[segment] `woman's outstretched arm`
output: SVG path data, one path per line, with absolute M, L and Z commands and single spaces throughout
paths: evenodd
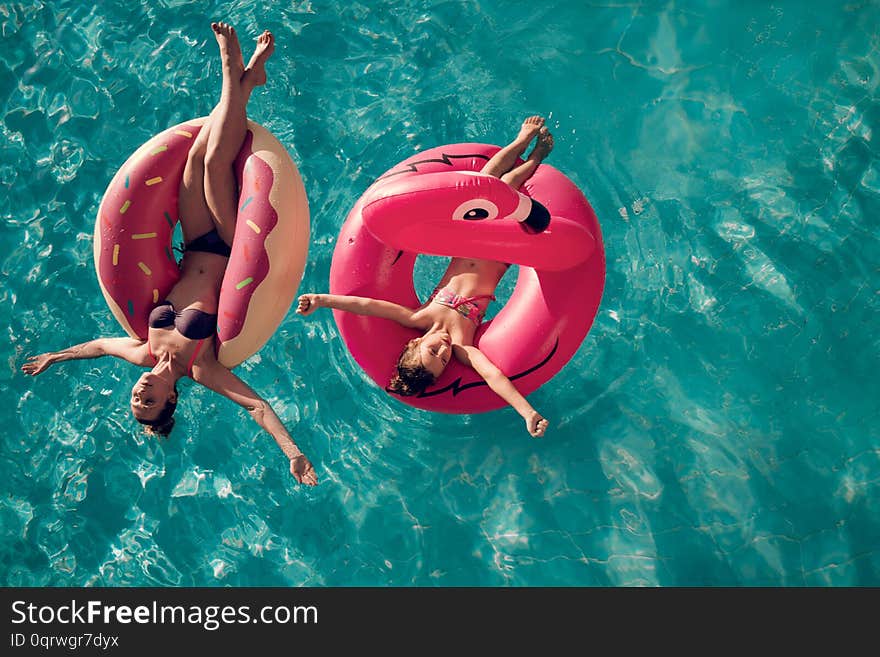
M 137 365 L 145 366 L 149 365 L 148 354 L 146 343 L 129 337 L 123 338 L 100 338 L 66 348 L 60 351 L 46 353 L 28 357 L 27 362 L 21 367 L 24 373 L 33 376 L 40 374 L 53 364 L 70 360 L 91 359 L 107 355 L 117 357 Z
M 533 408 L 521 393 L 517 390 L 508 377 L 475 346 L 464 346 L 454 345 L 454 352 L 458 360 L 476 370 L 487 383 L 491 389 L 516 410 L 524 418 L 529 434 L 534 437 L 543 437 L 549 422 Z
M 422 328 L 416 317 L 416 310 L 399 305 L 392 302 L 364 297 L 354 296 L 310 293 L 301 295 L 298 300 L 297 314 L 308 315 L 318 308 L 325 307 L 363 315 L 373 316 L 391 320 L 408 328 Z
M 312 464 L 299 448 L 286 428 L 268 402 L 262 398 L 252 389 L 232 372 L 215 360 L 201 365 L 196 365 L 193 369 L 193 379 L 243 407 L 259 426 L 271 435 L 290 462 L 290 471 L 297 482 L 311 486 L 318 485 L 317 476 Z

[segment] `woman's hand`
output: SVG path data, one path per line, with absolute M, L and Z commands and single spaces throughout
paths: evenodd
M 537 411 L 533 411 L 526 419 L 527 430 L 532 437 L 543 437 L 548 425 L 548 421 L 540 415 Z
M 314 486 L 318 483 L 316 473 L 312 464 L 304 454 L 301 454 L 290 460 L 290 472 L 298 483 L 310 486 Z
M 319 297 L 321 295 L 310 293 L 299 295 L 296 313 L 306 316 L 310 314 L 320 306 Z
M 303 454 L 270 404 L 260 396 L 234 373 L 214 359 L 207 359 L 194 369 L 195 381 L 225 397 L 245 409 L 258 426 L 271 435 L 289 462 L 290 472 L 298 483 L 313 486 L 317 484 L 317 478 L 313 465 Z
M 54 353 L 39 354 L 41 355 L 30 356 L 25 364 L 22 365 L 22 372 L 31 376 L 35 376 L 46 370 L 49 366 L 55 362 L 54 357 Z

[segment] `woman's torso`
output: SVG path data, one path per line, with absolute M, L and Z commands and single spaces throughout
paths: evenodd
M 148 350 L 154 358 L 161 353 L 171 353 L 174 360 L 185 365 L 188 375 L 192 375 L 192 366 L 208 358 L 215 358 L 214 333 L 206 337 L 188 337 L 182 333 L 181 328 L 193 335 L 201 335 L 199 328 L 205 325 L 206 318 L 193 311 L 206 315 L 217 316 L 220 289 L 228 258 L 211 253 L 186 252 L 181 262 L 181 277 L 165 298 L 172 306 L 178 317 L 175 324 L 157 328 L 150 326 L 148 334 Z
M 490 260 L 455 257 L 450 262 L 435 291 L 446 290 L 460 297 L 473 299 L 471 303 L 483 313 L 492 300 L 496 287 L 510 265 Z M 418 313 L 438 327 L 447 330 L 453 343 L 465 346 L 472 345 L 479 322 L 467 316 L 462 310 L 433 301 L 428 301 L 420 307 Z

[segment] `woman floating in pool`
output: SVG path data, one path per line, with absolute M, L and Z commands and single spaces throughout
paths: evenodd
M 290 472 L 299 483 L 312 486 L 318 484 L 314 467 L 298 447 L 270 405 L 215 358 L 215 341 L 218 300 L 234 234 L 237 215 L 237 180 L 232 166 L 246 136 L 246 106 L 253 88 L 266 83 L 265 64 L 274 50 L 274 36 L 266 30 L 259 37 L 249 64 L 245 67 L 236 31 L 227 23 L 211 23 L 219 46 L 223 77 L 220 100 L 190 148 L 180 185 L 178 207 L 185 245 L 180 278 L 167 296 L 150 314 L 147 341 L 130 338 L 100 338 L 59 351 L 30 357 L 21 369 L 28 375 L 38 375 L 54 363 L 110 355 L 152 370 L 143 374 L 132 387 L 130 405 L 133 414 L 149 433 L 167 436 L 175 423 L 173 416 L 178 400 L 176 381 L 186 376 L 244 407 L 259 426 L 270 433 L 290 461 Z
M 325 294 L 304 294 L 299 297 L 297 312 L 303 315 L 311 314 L 317 308 L 324 307 L 393 320 L 405 327 L 424 330 L 425 334 L 408 342 L 404 348 L 397 363 L 397 372 L 388 386 L 389 391 L 405 396 L 417 395 L 434 383 L 444 370 L 452 356 L 476 370 L 493 390 L 516 410 L 525 420 L 528 432 L 535 437 L 543 436 L 549 423 L 528 402 L 505 375 L 474 345 L 474 337 L 499 282 L 510 265 L 496 261 L 456 257 L 451 261 L 439 284 L 426 303 L 415 309 L 382 300 L 363 297 Z M 531 175 L 553 148 L 553 138 L 544 125 L 544 118 L 533 116 L 525 120 L 517 137 L 488 161 L 480 173 L 497 177 L 517 190 Z M 515 167 L 516 163 L 534 137 L 537 143 L 527 160 Z

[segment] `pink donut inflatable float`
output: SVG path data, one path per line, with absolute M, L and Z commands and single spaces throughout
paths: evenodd
M 259 125 L 248 120 L 248 132 L 236 162 L 240 193 L 236 232 L 219 299 L 217 336 L 218 360 L 230 369 L 258 351 L 274 333 L 293 301 L 305 267 L 310 233 L 308 202 L 301 177 L 288 152 L 275 137 Z M 95 224 L 94 264 L 101 289 L 109 308 L 123 329 L 133 338 L 147 339 L 149 313 L 170 291 L 180 276 L 172 248 L 172 237 L 177 220 L 178 191 L 189 149 L 207 117 L 203 117 L 170 128 L 149 140 L 130 156 L 113 178 L 102 199 Z
M 331 264 L 330 293 L 385 299 L 412 308 L 422 305 L 413 287 L 413 270 L 418 254 L 473 257 L 519 264 L 519 272 L 514 292 L 501 311 L 477 330 L 476 346 L 509 377 L 524 396 L 551 379 L 577 351 L 595 319 L 605 284 L 605 258 L 599 222 L 586 197 L 565 174 L 543 163 L 518 193 L 500 179 L 477 173 L 500 147 L 486 144 L 452 144 L 418 153 L 384 173 L 358 200 L 341 229 Z M 334 317 L 342 337 L 356 362 L 384 390 L 394 372 L 396 361 L 405 343 L 420 334 L 388 320 L 334 310 Z M 417 396 L 396 398 L 420 409 L 450 413 L 474 413 L 497 409 L 506 405 L 475 371 L 453 360 L 435 384 Z M 530 235 L 518 221 L 529 214 L 533 198 L 545 206 L 552 216 L 548 228 L 540 233 Z

